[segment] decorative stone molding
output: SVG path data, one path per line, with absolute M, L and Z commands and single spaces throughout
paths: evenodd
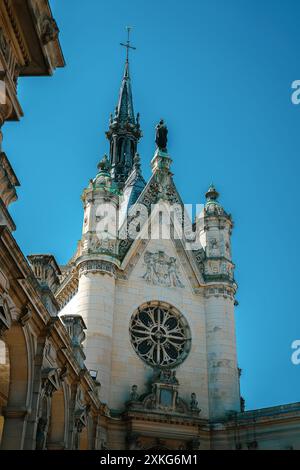
M 205 292 L 205 298 L 216 297 L 222 296 L 225 298 L 230 298 L 233 302 L 234 300 L 235 290 L 236 290 L 235 286 L 228 286 L 218 285 L 216 286 L 210 286 L 206 287 Z
M 107 262 L 109 261 L 99 260 L 89 260 L 82 262 L 79 266 L 79 275 L 88 274 L 86 273 L 95 272 L 99 272 L 109 274 L 115 277 L 116 275 L 116 268 L 113 263 Z
M 3 0 L 14 32 L 23 56 L 24 61 L 27 66 L 30 61 L 30 56 L 27 48 L 25 44 L 23 36 L 20 30 L 10 2 L 10 0 Z

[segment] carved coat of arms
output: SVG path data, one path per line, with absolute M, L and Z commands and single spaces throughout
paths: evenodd
M 146 266 L 146 271 L 143 277 L 148 283 L 155 285 L 159 285 L 167 287 L 184 287 L 179 277 L 179 271 L 176 258 L 174 257 L 170 257 L 161 251 L 154 253 L 147 251 L 144 256 L 144 262 Z

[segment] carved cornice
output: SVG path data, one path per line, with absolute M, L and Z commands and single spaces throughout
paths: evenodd
M 29 52 L 27 48 L 19 26 L 11 4 L 11 0 L 3 0 L 7 13 L 13 29 L 16 38 L 22 54 L 25 64 L 26 65 L 28 65 L 31 59 L 30 56 Z
M 234 301 L 234 296 L 236 292 L 236 285 L 232 284 L 233 285 L 226 285 L 219 283 L 216 284 L 206 285 L 204 293 L 204 297 L 206 298 L 223 296 L 225 298 L 227 297 Z
M 94 273 L 99 272 L 111 275 L 111 276 L 116 277 L 116 269 L 115 265 L 111 262 L 103 260 L 89 260 L 81 262 L 78 266 L 79 272 L 79 276 L 89 273 Z

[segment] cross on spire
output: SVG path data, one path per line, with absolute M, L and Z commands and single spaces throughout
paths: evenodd
M 127 40 L 126 44 L 122 43 L 120 43 L 120 45 L 126 48 L 126 61 L 128 64 L 129 58 L 129 49 L 136 50 L 136 47 L 132 46 L 130 43 L 130 35 L 132 28 L 133 27 L 128 26 L 126 27 L 127 33 Z

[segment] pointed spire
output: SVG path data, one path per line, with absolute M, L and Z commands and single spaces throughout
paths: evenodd
M 127 27 L 127 40 L 126 44 L 120 42 L 120 45 L 126 47 L 126 58 L 124 72 L 120 91 L 119 98 L 118 106 L 117 107 L 118 111 L 117 116 L 120 122 L 124 123 L 129 122 L 134 125 L 135 121 L 132 95 L 131 84 L 129 66 L 129 50 L 136 50 L 136 48 L 130 44 L 130 33 L 132 29 L 131 27 Z
M 126 58 L 124 71 L 119 94 L 118 106 L 116 106 L 114 115 L 111 115 L 109 123 L 109 129 L 106 135 L 110 143 L 110 162 L 112 170 L 111 173 L 113 178 L 119 186 L 121 190 L 127 178 L 133 169 L 134 161 L 134 157 L 137 151 L 137 145 L 142 133 L 140 129 L 140 119 L 139 112 L 135 118 L 133 102 L 129 64 L 129 50 L 136 48 L 130 45 L 130 32 L 131 28 L 127 28 L 128 36 L 126 44 L 121 43 L 122 46 L 126 47 Z
M 135 120 L 132 95 L 131 82 L 129 68 L 129 62 L 126 60 L 124 72 L 119 95 L 119 99 L 117 107 L 116 118 L 119 122 L 119 123 L 124 125 L 127 121 L 132 124 L 135 124 Z

